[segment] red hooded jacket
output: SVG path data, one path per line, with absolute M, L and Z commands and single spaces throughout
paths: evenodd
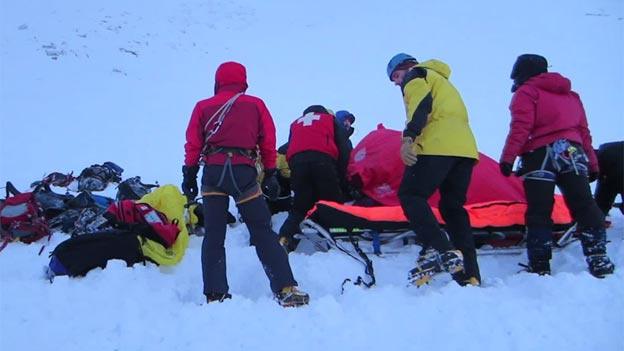
M 266 106 L 262 100 L 253 96 L 242 94 L 234 102 L 218 130 L 208 141 L 211 146 L 240 148 L 250 150 L 258 150 L 265 169 L 271 169 L 276 167 L 276 143 L 274 122 Z M 204 146 L 205 130 L 212 130 L 218 118 L 214 118 L 211 125 L 205 128 L 206 123 L 216 112 L 223 105 L 236 94 L 245 92 L 248 86 L 246 80 L 246 71 L 244 66 L 235 62 L 226 62 L 218 67 L 215 77 L 215 96 L 198 102 L 193 110 L 189 124 L 186 131 L 185 158 L 185 165 L 192 166 L 199 164 L 201 151 Z M 221 153 L 204 156 L 204 164 L 224 164 L 227 156 Z M 248 157 L 234 153 L 231 164 L 246 164 L 254 166 L 255 162 Z
M 510 125 L 510 130 L 500 160 L 512 164 L 517 156 L 549 144 L 563 138 L 581 144 L 589 159 L 590 171 L 598 171 L 598 165 L 584 109 L 578 94 L 571 90 L 570 80 L 557 73 L 542 73 L 528 80 L 514 93 L 510 106 L 512 118 Z

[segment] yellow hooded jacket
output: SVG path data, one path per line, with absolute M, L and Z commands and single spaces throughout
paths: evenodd
M 186 203 L 186 199 L 181 193 L 175 185 L 165 185 L 158 188 L 152 192 L 142 197 L 138 202 L 143 203 L 147 203 L 157 210 L 165 214 L 170 222 L 177 218 L 180 231 L 176 240 L 170 248 L 166 248 L 157 242 L 147 239 L 137 238 L 141 243 L 143 255 L 148 257 L 159 265 L 176 265 L 183 257 L 189 241 L 189 234 L 186 225 L 186 219 L 184 213 L 184 206 Z M 190 223 L 197 222 L 197 218 L 190 210 L 191 214 Z
M 466 108 L 459 93 L 448 80 L 451 72 L 449 66 L 438 60 L 429 60 L 416 65 L 406 73 L 402 86 L 407 116 L 407 121 L 403 136 L 408 136 L 414 138 L 413 151 L 418 155 L 457 156 L 478 159 L 478 153 L 475 139 L 470 128 Z

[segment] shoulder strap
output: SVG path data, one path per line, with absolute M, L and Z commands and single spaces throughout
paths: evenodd
M 230 98 L 227 102 L 218 109 L 208 120 L 204 126 L 204 130 L 205 136 L 202 150 L 201 155 L 205 157 L 208 146 L 208 142 L 211 137 L 219 130 L 227 114 L 238 97 L 239 97 L 244 93 L 238 93 Z M 209 130 L 210 125 L 215 118 L 217 118 L 213 128 Z

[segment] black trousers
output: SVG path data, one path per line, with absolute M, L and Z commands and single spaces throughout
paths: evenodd
M 552 223 L 551 215 L 554 204 L 554 190 L 555 186 L 559 187 L 573 218 L 578 222 L 579 229 L 602 227 L 604 223 L 604 216 L 592 197 L 587 175 L 572 171 L 560 172 L 551 167 L 549 162 L 544 162 L 547 151 L 546 146 L 522 155 L 522 166 L 518 174 L 523 175 L 536 170 L 544 169 L 554 174 L 554 180 L 540 180 L 530 177 L 524 178 L 524 186 L 528 204 L 525 216 L 527 228 L 552 228 Z
M 438 251 L 443 252 L 456 248 L 460 250 L 464 257 L 465 272 L 468 277 L 480 278 L 475 246 L 468 215 L 463 206 L 466 201 L 466 195 L 470 181 L 475 160 L 462 157 L 421 155 L 415 165 L 405 168 L 398 194 L 403 211 L 415 233 L 420 237 L 424 244 L 432 247 Z M 446 234 L 440 227 L 427 201 L 438 188 L 440 193 L 440 201 L 438 207 L 443 218 L 446 223 L 446 230 L 450 238 Z
M 604 215 L 593 199 L 586 174 L 566 170 L 565 172 L 557 171 L 548 160 L 544 162 L 548 151 L 545 146 L 534 151 L 522 155 L 522 166 L 518 174 L 522 175 L 542 169 L 553 174 L 555 179 L 529 177 L 525 177 L 523 184 L 527 201 L 527 209 L 525 215 L 527 230 L 527 249 L 529 260 L 536 259 L 550 259 L 552 242 L 552 221 L 551 216 L 554 204 L 554 194 L 555 186 L 559 187 L 572 216 L 577 223 L 580 230 L 592 232 L 594 228 L 604 228 Z
M 227 169 L 223 178 L 224 166 L 211 165 L 204 167 L 202 182 L 205 233 L 202 246 L 202 266 L 204 289 L 204 294 L 217 293 L 227 293 L 229 289 L 226 274 L 226 258 L 224 244 L 226 230 L 229 195 L 242 202 L 236 204 L 249 231 L 251 239 L 270 283 L 272 292 L 278 292 L 284 287 L 297 285 L 292 273 L 287 254 L 279 243 L 277 235 L 271 228 L 271 216 L 266 203 L 262 196 L 241 199 L 241 194 L 250 194 L 258 187 L 256 168 L 245 165 L 238 165 L 232 166 L 232 174 Z M 212 194 L 206 196 L 207 191 Z
M 289 163 L 291 171 L 291 187 L 294 193 L 293 205 L 286 220 L 280 229 L 279 235 L 291 238 L 294 234 L 299 232 L 299 224 L 304 219 L 306 214 L 314 205 L 319 200 L 326 200 L 340 202 L 344 201 L 341 188 L 339 175 L 337 170 L 336 161 L 324 153 L 308 151 L 293 156 Z

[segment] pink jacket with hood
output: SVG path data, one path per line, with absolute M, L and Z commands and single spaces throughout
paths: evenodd
M 517 156 L 544 146 L 563 138 L 581 144 L 589 159 L 590 172 L 598 172 L 598 162 L 595 154 L 584 108 L 578 94 L 571 90 L 571 81 L 558 73 L 549 72 L 540 74 L 529 79 L 516 90 L 510 103 L 511 119 L 510 128 L 500 161 L 512 164 Z
M 215 96 L 198 102 L 193 111 L 186 132 L 185 157 L 185 165 L 193 166 L 198 164 L 206 135 L 206 130 L 212 130 L 218 118 L 214 118 L 208 126 L 206 125 L 216 111 L 232 97 L 238 93 L 243 93 L 234 103 L 215 134 L 209 139 L 208 144 L 214 148 L 223 147 L 239 148 L 249 150 L 257 150 L 265 169 L 274 169 L 276 165 L 276 132 L 272 117 L 264 103 L 261 99 L 244 93 L 247 89 L 246 70 L 244 66 L 235 62 L 224 62 L 217 70 L 215 76 Z M 205 165 L 223 165 L 226 160 L 226 155 L 221 153 L 204 156 Z M 243 155 L 234 154 L 231 164 L 245 164 L 255 167 L 255 161 Z

